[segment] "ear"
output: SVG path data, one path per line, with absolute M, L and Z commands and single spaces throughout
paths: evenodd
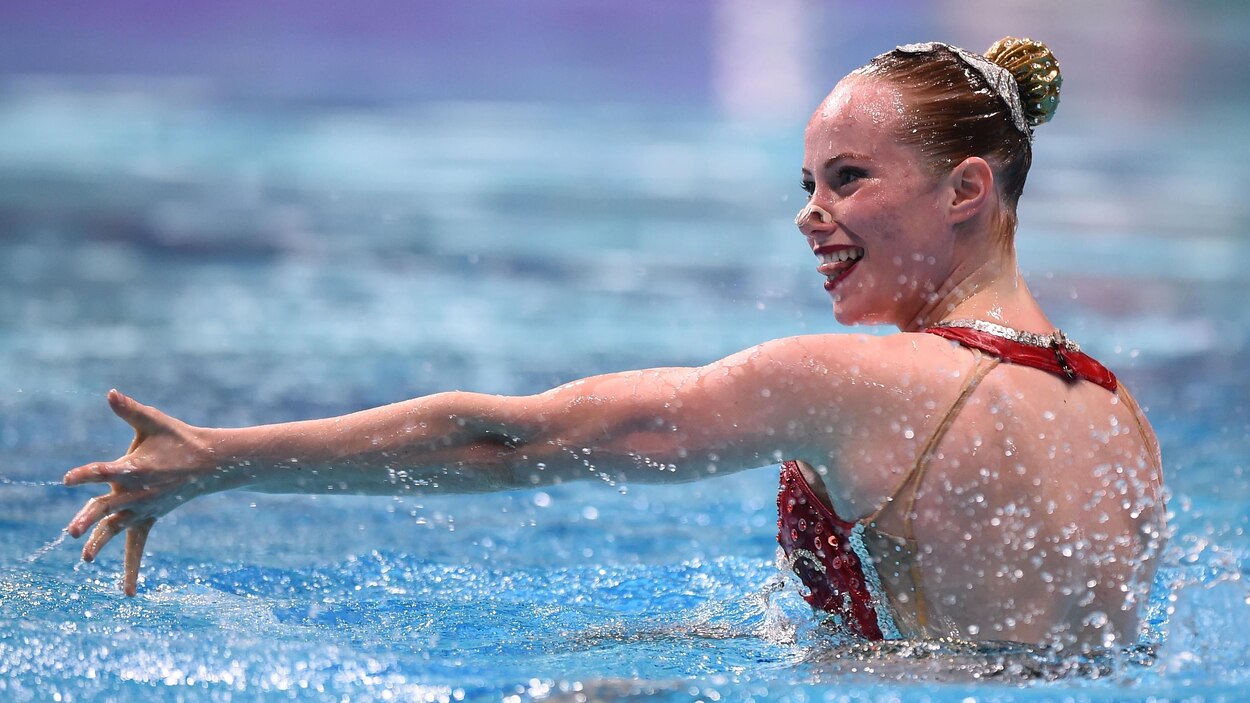
M 973 218 L 990 204 L 996 193 L 993 170 L 985 160 L 979 157 L 968 157 L 953 168 L 948 177 L 948 183 L 951 189 L 948 204 L 948 215 L 952 224 L 965 222 Z

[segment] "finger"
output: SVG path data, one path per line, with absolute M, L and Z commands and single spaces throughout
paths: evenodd
M 128 506 L 132 503 L 132 499 L 122 497 L 116 493 L 110 493 L 102 496 L 98 496 L 88 500 L 67 526 L 66 530 L 72 538 L 76 538 L 84 534 L 91 525 Z
M 167 423 L 164 415 L 159 410 L 139 403 L 112 388 L 108 395 L 108 402 L 114 413 L 131 425 L 136 431 L 136 437 L 132 444 L 132 450 L 143 437 L 154 433 L 159 430 Z
M 122 588 L 125 595 L 132 597 L 136 594 L 138 575 L 145 545 L 151 528 L 155 522 L 155 518 L 147 518 L 135 522 L 127 531 Z
M 90 483 L 99 483 L 117 480 L 130 470 L 131 466 L 120 461 L 94 462 L 77 467 L 67 472 L 63 478 L 64 486 L 75 486 Z
M 134 515 L 128 511 L 123 511 L 100 521 L 83 547 L 82 557 L 84 561 L 92 562 L 102 549 L 111 539 L 128 526 Z

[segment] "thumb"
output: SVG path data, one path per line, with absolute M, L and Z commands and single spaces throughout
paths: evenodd
M 139 433 L 143 435 L 150 435 L 160 430 L 164 425 L 162 413 L 154 408 L 142 404 L 112 388 L 108 394 L 108 403 L 115 414 L 133 427 Z

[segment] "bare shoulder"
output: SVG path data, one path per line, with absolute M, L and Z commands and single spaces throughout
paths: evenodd
M 741 376 L 752 397 L 769 396 L 762 404 L 776 433 L 789 439 L 784 458 L 803 459 L 821 474 L 837 508 L 857 515 L 863 505 L 874 505 L 898 482 L 893 470 L 908 464 L 915 450 L 913 438 L 927 431 L 943 407 L 947 406 L 976 364 L 971 351 L 935 335 L 899 333 L 887 335 L 836 334 L 789 337 L 768 342 L 713 364 L 714 375 L 729 369 L 746 367 Z
M 943 398 L 959 385 L 974 365 L 969 351 L 935 335 L 901 333 L 888 335 L 836 334 L 798 336 L 773 340 L 722 359 L 700 370 L 709 379 L 721 379 L 750 390 L 752 396 L 771 399 L 770 413 L 795 420 L 824 418 L 849 430 L 863 423 L 876 424 L 884 417 L 892 417 L 911 405 Z
M 957 344 L 931 334 L 917 333 L 898 333 L 886 335 L 849 334 L 828 334 L 787 337 L 763 343 L 715 363 L 712 367 L 748 365 L 779 373 L 839 377 L 871 388 L 875 384 L 910 387 L 916 383 L 924 387 L 926 380 L 959 379 L 969 368 L 969 352 Z

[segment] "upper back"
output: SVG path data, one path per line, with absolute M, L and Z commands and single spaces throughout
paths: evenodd
M 1136 641 L 1138 621 L 1137 608 L 1151 582 L 1162 537 L 1163 510 L 1157 445 L 1148 424 L 1125 391 L 1113 392 L 1089 382 L 1073 382 L 1037 369 L 1000 362 L 969 389 L 977 364 L 973 352 L 931 335 L 904 334 L 881 339 L 878 399 L 868 400 L 851 416 L 842 443 L 833 448 L 825 482 L 835 509 L 845 517 L 862 518 L 885 506 L 877 522 L 882 529 L 899 535 L 912 530 L 934 635 L 951 634 L 972 638 L 1041 641 L 1055 637 L 1102 644 L 1112 632 L 1119 641 Z M 914 507 L 908 513 L 912 486 L 903 483 L 916 476 Z M 968 388 L 966 402 L 952 414 L 952 404 Z M 919 456 L 929 441 L 933 443 L 926 457 Z

